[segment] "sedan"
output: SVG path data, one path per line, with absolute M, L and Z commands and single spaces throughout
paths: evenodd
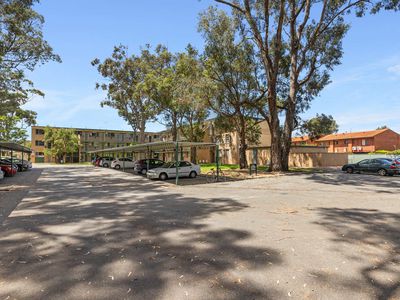
M 2 164 L 0 161 L 0 167 L 1 171 L 2 171 L 6 174 L 4 175 L 10 177 L 15 175 L 17 172 L 18 171 L 9 164 Z
M 146 175 L 147 171 L 152 169 L 160 167 L 165 164 L 165 162 L 161 160 L 155 159 L 143 159 L 135 161 L 134 170 L 134 171 L 143 175 Z
M 131 159 L 133 158 L 117 158 L 111 162 L 111 168 L 117 169 L 126 168 L 134 168 L 134 161 Z
M 400 169 L 393 161 L 382 158 L 378 158 L 374 159 L 366 159 L 354 164 L 347 164 L 342 167 L 342 171 L 349 173 L 355 173 L 353 172 L 359 173 L 363 172 L 368 173 L 377 173 L 382 176 L 388 175 L 392 176 L 400 173 Z
M 147 178 L 152 179 L 158 179 L 165 180 L 169 178 L 176 178 L 176 162 L 168 162 L 160 167 L 147 171 Z M 200 174 L 200 166 L 187 161 L 180 161 L 178 169 L 178 177 L 187 177 L 194 178 Z

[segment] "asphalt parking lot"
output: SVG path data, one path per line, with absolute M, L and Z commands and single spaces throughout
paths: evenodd
M 2 216 L 0 231 L 0 299 L 400 299 L 400 177 L 384 177 L 333 172 L 310 174 L 294 174 L 224 183 L 180 186 L 158 181 L 149 181 L 142 177 L 103 168 L 62 166 L 32 170 L 19 176 L 0 182 L 0 204 Z

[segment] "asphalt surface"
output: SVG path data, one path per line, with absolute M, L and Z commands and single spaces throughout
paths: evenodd
M 319 174 L 297 174 L 242 181 L 177 187 L 169 183 L 149 181 L 142 177 L 107 169 L 63 166 L 34 170 L 0 182 L 0 205 L 3 216 L 0 232 L 0 299 L 400 299 L 400 177 L 383 177 L 335 172 Z M 7 188 L 14 185 L 14 192 Z

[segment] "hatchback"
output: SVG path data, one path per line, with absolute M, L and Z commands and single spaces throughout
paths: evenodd
M 134 168 L 134 161 L 131 159 L 133 158 L 117 158 L 111 162 L 111 167 L 116 169 L 127 168 Z

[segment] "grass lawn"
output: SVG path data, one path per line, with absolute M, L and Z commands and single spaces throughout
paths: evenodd
M 290 167 L 289 172 L 298 173 L 318 173 L 323 172 L 323 170 L 318 168 L 303 168 L 297 167 L 295 168 L 291 168 Z M 200 164 L 202 174 L 205 174 L 211 171 L 211 169 L 216 169 L 216 167 L 215 163 L 211 164 Z M 223 170 L 239 170 L 239 165 L 235 164 L 221 164 L 220 167 Z M 258 166 L 257 169 L 262 172 L 267 172 L 268 167 L 264 166 Z

